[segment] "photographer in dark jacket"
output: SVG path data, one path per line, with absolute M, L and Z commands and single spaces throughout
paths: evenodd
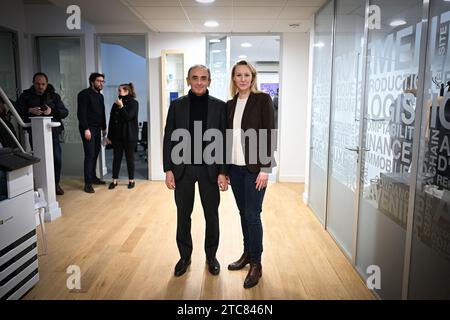
M 127 164 L 129 181 L 128 186 L 129 189 L 134 188 L 135 184 L 134 177 L 134 152 L 138 139 L 138 101 L 135 100 L 136 96 L 134 86 L 131 82 L 127 84 L 121 84 L 118 89 L 118 97 L 111 109 L 108 131 L 108 143 L 112 145 L 114 151 L 113 164 L 113 171 L 112 176 L 113 180 L 109 186 L 109 189 L 114 189 L 118 183 L 118 179 L 123 153 L 125 153 Z
M 63 129 L 62 119 L 66 118 L 69 112 L 62 101 L 60 96 L 55 92 L 55 88 L 50 84 L 48 82 L 47 74 L 39 72 L 33 76 L 33 86 L 23 92 L 16 103 L 16 106 L 23 118 L 24 122 L 31 122 L 30 118 L 37 116 L 45 116 L 52 117 L 52 122 L 61 122 L 61 126 L 52 128 L 53 153 L 54 163 L 55 185 L 56 194 L 59 195 L 65 194 L 59 184 L 60 180 L 62 163 L 62 152 L 59 139 L 59 136 Z M 27 128 L 29 135 L 31 148 L 33 148 L 31 129 Z

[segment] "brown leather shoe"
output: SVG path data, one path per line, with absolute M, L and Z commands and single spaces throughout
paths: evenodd
M 245 252 L 244 252 L 240 258 L 236 261 L 228 265 L 228 269 L 231 270 L 240 270 L 245 267 L 249 262 L 250 264 L 250 257 L 249 253 Z
M 262 267 L 261 263 L 250 263 L 250 269 L 248 273 L 244 282 L 244 288 L 248 289 L 253 287 L 257 285 L 260 278 L 261 278 L 262 274 Z

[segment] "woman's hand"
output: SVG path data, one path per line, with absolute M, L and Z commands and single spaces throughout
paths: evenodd
M 263 172 L 260 172 L 257 178 L 255 184 L 256 182 L 256 188 L 259 192 L 262 189 L 266 188 L 268 183 L 268 174 Z
M 122 108 L 124 106 L 121 98 L 119 98 L 114 102 L 120 107 L 118 108 Z
M 228 187 L 228 183 L 227 178 L 225 175 L 220 174 L 217 181 L 220 191 L 227 191 Z
M 90 141 L 91 139 L 91 133 L 89 129 L 86 129 L 84 133 L 84 136 L 87 141 Z

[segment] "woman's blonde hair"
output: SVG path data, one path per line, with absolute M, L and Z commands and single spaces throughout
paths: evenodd
M 249 69 L 252 75 L 252 82 L 250 88 L 251 92 L 256 93 L 260 92 L 257 88 L 257 72 L 255 67 L 248 62 L 244 60 L 240 60 L 242 61 L 239 61 L 233 66 L 231 74 L 230 89 L 230 93 L 232 98 L 233 97 L 237 94 L 238 90 L 237 86 L 235 84 L 233 79 L 235 75 L 235 70 L 237 66 L 247 66 Z
M 136 98 L 136 94 L 135 89 L 133 83 L 130 82 L 130 83 L 125 84 L 121 84 L 120 87 L 122 87 L 126 90 L 128 91 L 129 95 L 130 95 L 134 98 Z

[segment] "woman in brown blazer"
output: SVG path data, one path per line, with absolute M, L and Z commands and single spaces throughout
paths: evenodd
M 262 275 L 261 257 L 263 249 L 263 232 L 261 220 L 262 205 L 268 181 L 269 174 L 275 164 L 273 159 L 274 139 L 274 116 L 272 99 L 269 95 L 257 90 L 257 73 L 255 68 L 246 61 L 239 61 L 232 69 L 230 88 L 231 94 L 234 98 L 227 102 L 228 129 L 232 129 L 233 135 L 231 148 L 228 152 L 230 182 L 237 206 L 239 210 L 244 241 L 244 251 L 240 259 L 228 265 L 228 270 L 240 270 L 250 263 L 250 268 L 244 283 L 244 288 L 250 288 L 256 285 Z

